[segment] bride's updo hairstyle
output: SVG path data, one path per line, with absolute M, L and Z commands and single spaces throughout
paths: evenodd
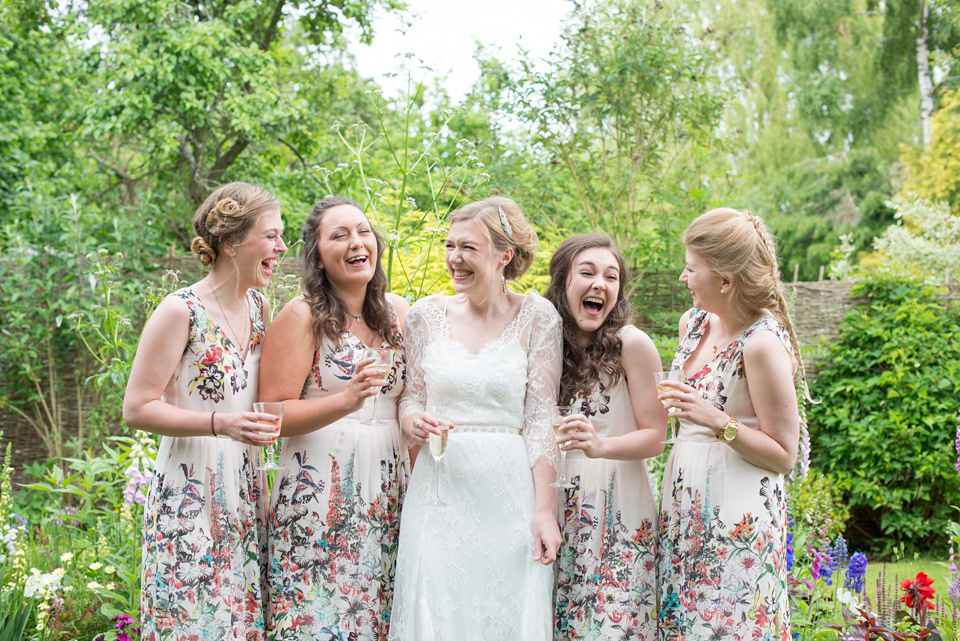
M 731 314 L 741 322 L 767 308 L 788 331 L 805 397 L 810 399 L 799 345 L 783 291 L 774 238 L 763 220 L 747 211 L 721 208 L 709 211 L 693 221 L 683 234 L 684 246 L 699 257 L 709 269 L 718 275 L 733 274 L 734 286 L 729 294 Z
M 505 197 L 493 197 L 468 204 L 454 212 L 449 219 L 450 225 L 471 220 L 476 222 L 491 242 L 496 250 L 502 252 L 511 247 L 515 250 L 512 259 L 503 269 L 504 278 L 512 280 L 521 277 L 532 265 L 537 246 L 537 237 L 516 202 Z
M 193 224 L 196 235 L 191 244 L 191 248 L 203 266 L 210 266 L 218 259 L 226 245 L 236 245 L 242 243 L 250 229 L 254 226 L 259 215 L 266 212 L 279 210 L 279 201 L 261 188 L 242 182 L 234 182 L 223 186 L 212 192 L 194 213 Z

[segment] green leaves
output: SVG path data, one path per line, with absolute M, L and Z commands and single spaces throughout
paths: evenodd
M 858 287 L 852 295 L 865 297 L 865 303 L 845 319 L 838 339 L 830 348 L 829 363 L 812 386 L 812 393 L 824 402 L 809 409 L 814 465 L 835 476 L 846 491 L 853 518 L 847 537 L 880 553 L 889 553 L 897 540 L 922 551 L 943 545 L 942 523 L 950 517 L 950 504 L 960 501 L 953 446 L 957 399 L 960 395 L 960 341 L 956 340 L 960 308 L 937 297 L 934 291 L 914 282 L 899 280 L 876 280 Z

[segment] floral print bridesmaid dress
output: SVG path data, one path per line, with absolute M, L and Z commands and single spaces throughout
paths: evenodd
M 373 400 L 369 398 L 359 411 L 310 433 L 285 439 L 271 501 L 268 579 L 269 590 L 268 625 L 275 640 L 376 641 L 386 638 L 389 627 L 399 530 L 400 507 L 410 469 L 397 418 L 397 402 L 406 374 L 403 348 L 394 351 L 394 358 L 376 408 L 376 416 L 384 425 L 365 425 L 360 422 L 372 418 Z M 344 331 L 339 347 L 326 344 L 315 352 L 312 369 L 301 394 L 302 399 L 318 398 L 345 390 L 366 346 L 354 335 Z M 392 330 L 400 337 L 399 323 Z
M 650 479 L 643 460 L 589 459 L 582 451 L 573 450 L 566 453 L 567 475 L 575 487 L 559 491 L 562 541 L 557 562 L 555 641 L 608 640 L 629 639 L 639 641 L 653 641 L 656 636 L 656 569 L 655 554 L 657 508 Z M 614 386 L 601 379 L 588 399 L 577 398 L 574 407 L 590 419 L 601 438 L 626 434 L 637 428 L 626 381 L 621 377 Z
M 659 635 L 663 640 L 790 640 L 790 630 L 785 554 L 786 530 L 786 508 L 783 475 L 749 464 L 728 445 L 718 440 L 711 429 L 680 419 L 677 442 L 672 448 L 664 474 L 661 507 L 659 564 L 661 585 Z M 789 335 L 779 321 L 765 315 L 702 368 L 688 377 L 686 381 L 717 407 L 740 421 L 740 430 L 760 428 L 750 400 L 743 364 L 743 343 L 753 332 L 768 331 L 774 333 L 792 354 Z M 696 309 L 689 319 L 687 335 L 682 340 L 672 365 L 672 372 L 682 372 L 684 364 L 700 342 L 710 317 L 706 312 Z
M 162 437 L 145 507 L 141 612 L 143 640 L 169 640 L 220 639 L 258 641 L 265 638 L 261 560 L 265 552 L 266 499 L 263 493 L 263 475 L 255 469 L 260 460 L 258 448 L 214 436 L 196 437 Z M 245 355 L 209 317 L 199 298 L 188 287 L 170 295 L 181 299 L 189 311 L 189 341 L 177 369 L 164 394 L 164 401 L 189 410 L 227 412 L 251 410 L 256 399 L 260 349 L 264 333 L 264 298 L 254 290 L 247 292 L 253 332 Z

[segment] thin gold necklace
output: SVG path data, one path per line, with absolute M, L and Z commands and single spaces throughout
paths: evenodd
M 230 338 L 234 340 L 241 338 L 241 340 L 235 344 L 238 350 L 243 350 L 246 344 L 247 338 L 247 331 L 249 328 L 249 302 L 246 295 L 244 295 L 246 325 L 244 334 L 241 336 L 234 330 L 219 300 L 219 298 L 214 287 L 208 281 L 208 284 L 214 296 L 220 311 L 232 335 Z

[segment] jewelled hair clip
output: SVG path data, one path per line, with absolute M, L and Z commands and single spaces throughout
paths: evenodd
M 501 207 L 498 206 L 498 210 L 500 221 L 504 231 L 511 241 L 513 239 L 512 228 L 506 216 Z

